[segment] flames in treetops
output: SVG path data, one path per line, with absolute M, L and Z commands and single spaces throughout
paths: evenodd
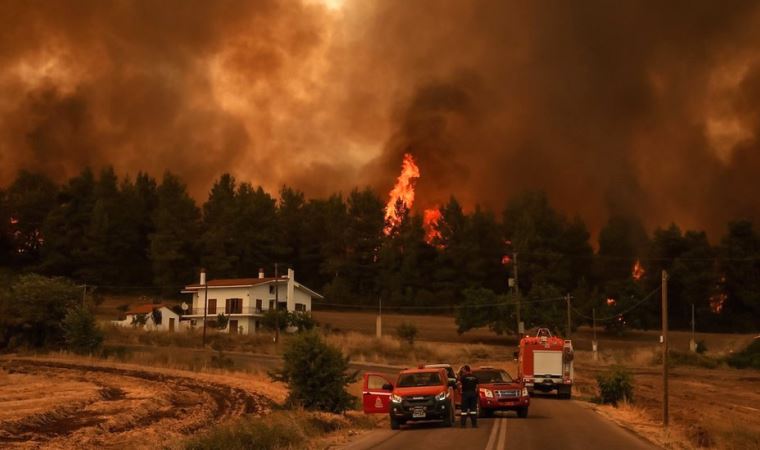
M 425 230 L 425 241 L 430 244 L 436 239 L 441 239 L 441 234 L 438 225 L 442 216 L 441 212 L 439 208 L 435 208 L 431 209 L 426 209 L 423 214 L 423 226 Z
M 412 155 L 406 152 L 403 159 L 401 171 L 393 188 L 389 194 L 389 199 L 386 205 L 385 214 L 385 226 L 384 231 L 387 236 L 389 233 L 403 221 L 403 210 L 410 210 L 413 205 L 415 197 L 415 186 L 416 180 L 420 178 L 420 171 Z
M 642 278 L 646 271 L 645 270 L 641 264 L 639 260 L 636 260 L 632 270 L 632 276 L 634 280 L 638 281 Z
M 412 208 L 415 198 L 415 186 L 416 182 L 421 176 L 420 170 L 415 161 L 413 155 L 406 153 L 403 158 L 401 171 L 394 186 L 390 192 L 388 201 L 385 210 L 385 226 L 384 231 L 386 235 L 390 235 L 394 228 L 400 225 L 403 219 L 403 215 Z M 438 207 L 424 210 L 423 215 L 423 224 L 425 231 L 425 238 L 426 242 L 430 243 L 435 239 L 441 237 L 437 225 L 441 218 L 441 213 Z

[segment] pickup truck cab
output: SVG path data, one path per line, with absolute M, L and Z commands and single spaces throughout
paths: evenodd
M 495 411 L 516 411 L 518 417 L 523 418 L 527 417 L 530 403 L 530 397 L 527 389 L 522 381 L 514 379 L 504 370 L 491 367 L 482 367 L 473 371 L 473 375 L 479 380 L 479 412 L 481 417 L 491 417 Z
M 446 371 L 442 368 L 420 368 L 403 370 L 399 373 L 394 384 L 385 374 L 375 373 L 364 373 L 363 408 L 365 413 L 389 413 L 391 429 L 397 430 L 402 425 L 412 421 L 422 421 L 437 420 L 442 421 L 444 426 L 450 427 L 453 423 L 455 415 L 454 396 L 454 387 L 457 383 L 449 381 Z

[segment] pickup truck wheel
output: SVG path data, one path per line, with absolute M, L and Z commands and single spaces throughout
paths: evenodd
M 396 430 L 400 429 L 400 423 L 397 419 L 391 418 L 390 421 L 390 426 L 392 430 Z
M 527 418 L 528 414 L 528 407 L 522 407 L 517 410 L 517 414 L 519 418 Z
M 454 410 L 453 405 L 452 405 L 449 410 L 449 414 L 444 418 L 443 422 L 443 426 L 446 427 L 451 427 L 453 424 L 455 419 L 454 416 Z

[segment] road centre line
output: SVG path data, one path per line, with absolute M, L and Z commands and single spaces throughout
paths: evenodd
M 494 446 L 497 442 L 497 438 L 498 436 L 499 446 L 496 447 L 496 450 L 503 449 L 506 431 L 506 418 L 500 417 L 493 421 L 494 423 L 492 427 L 486 447 L 486 450 L 495 450 Z
M 502 418 L 502 425 L 501 430 L 498 441 L 497 450 L 505 450 L 505 445 L 507 430 L 507 420 L 506 418 Z

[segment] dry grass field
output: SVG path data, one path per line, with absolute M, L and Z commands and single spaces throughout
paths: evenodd
M 213 425 L 246 414 L 266 414 L 274 402 L 284 398 L 284 388 L 257 377 L 231 374 L 208 374 L 115 363 L 60 355 L 53 357 L 23 357 L 5 356 L 0 359 L 0 445 L 4 448 L 49 448 L 54 449 L 93 448 L 145 449 L 177 446 L 186 438 Z

